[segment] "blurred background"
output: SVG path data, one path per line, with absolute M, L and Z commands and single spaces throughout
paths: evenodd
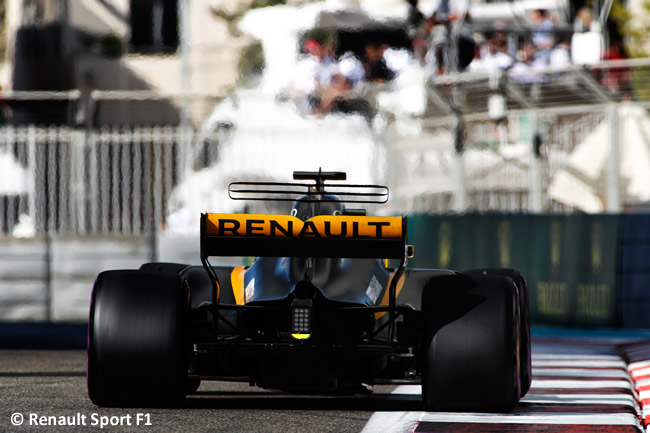
M 650 179 L 650 0 L 285 0 L 0 0 L 0 346 L 19 347 L 34 338 L 85 345 L 85 324 L 94 277 L 104 269 L 137 268 L 148 260 L 199 264 L 199 212 L 286 212 L 280 204 L 246 205 L 228 199 L 228 182 L 240 180 L 290 181 L 292 170 L 344 170 L 352 183 L 383 183 L 391 188 L 391 201 L 373 213 L 409 215 L 409 238 L 417 253 L 409 266 L 461 269 L 490 266 L 519 268 L 528 279 L 534 324 L 650 328 Z

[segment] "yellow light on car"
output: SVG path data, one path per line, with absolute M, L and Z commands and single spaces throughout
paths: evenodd
M 301 340 L 309 339 L 311 335 L 312 334 L 302 334 L 294 333 L 296 334 L 291 334 L 294 339 Z

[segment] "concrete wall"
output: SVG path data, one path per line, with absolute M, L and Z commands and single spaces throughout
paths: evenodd
M 137 269 L 144 263 L 155 260 L 199 265 L 200 261 L 198 236 L 182 236 L 158 233 L 155 239 L 151 236 L 79 236 L 26 239 L 0 238 L 0 321 L 63 321 L 86 322 L 93 284 L 98 272 L 114 269 Z M 212 264 L 241 264 L 241 259 L 225 259 L 221 261 L 211 260 Z
M 47 285 L 47 251 L 45 239 L 18 240 L 14 239 L 2 239 L 0 245 L 0 319 L 5 320 L 21 319 L 44 320 L 47 315 L 46 311 Z
M 151 258 L 151 243 L 150 239 L 133 237 L 123 238 L 76 237 L 78 238 L 0 239 L 0 320 L 86 320 L 92 286 L 96 275 L 103 270 L 121 268 L 136 268 Z

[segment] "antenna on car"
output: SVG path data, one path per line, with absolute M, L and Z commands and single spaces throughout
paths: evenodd
M 345 172 L 323 172 L 321 167 L 318 172 L 306 171 L 293 171 L 293 180 L 314 180 L 316 183 L 315 188 L 316 192 L 324 192 L 325 180 L 336 181 L 342 181 L 346 180 L 347 176 Z

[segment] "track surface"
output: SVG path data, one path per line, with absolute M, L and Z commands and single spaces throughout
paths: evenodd
M 189 396 L 183 409 L 105 409 L 94 406 L 87 397 L 85 386 L 85 352 L 79 351 L 0 351 L 0 432 L 52 431 L 165 432 L 365 432 L 536 432 L 640 432 L 643 415 L 627 363 L 635 367 L 636 382 L 642 393 L 646 378 L 643 361 L 649 357 L 650 343 L 619 335 L 547 335 L 538 333 L 533 339 L 534 382 L 531 391 L 514 413 L 505 415 L 491 414 L 425 413 L 420 403 L 419 388 L 415 386 L 376 386 L 373 394 L 365 396 L 296 396 L 252 388 L 247 385 L 218 382 L 204 382 L 196 395 Z M 12 415 L 18 418 L 23 417 L 22 426 L 12 426 Z M 56 426 L 59 422 L 85 424 L 85 426 Z M 96 424 L 102 421 L 114 422 L 101 429 Z

